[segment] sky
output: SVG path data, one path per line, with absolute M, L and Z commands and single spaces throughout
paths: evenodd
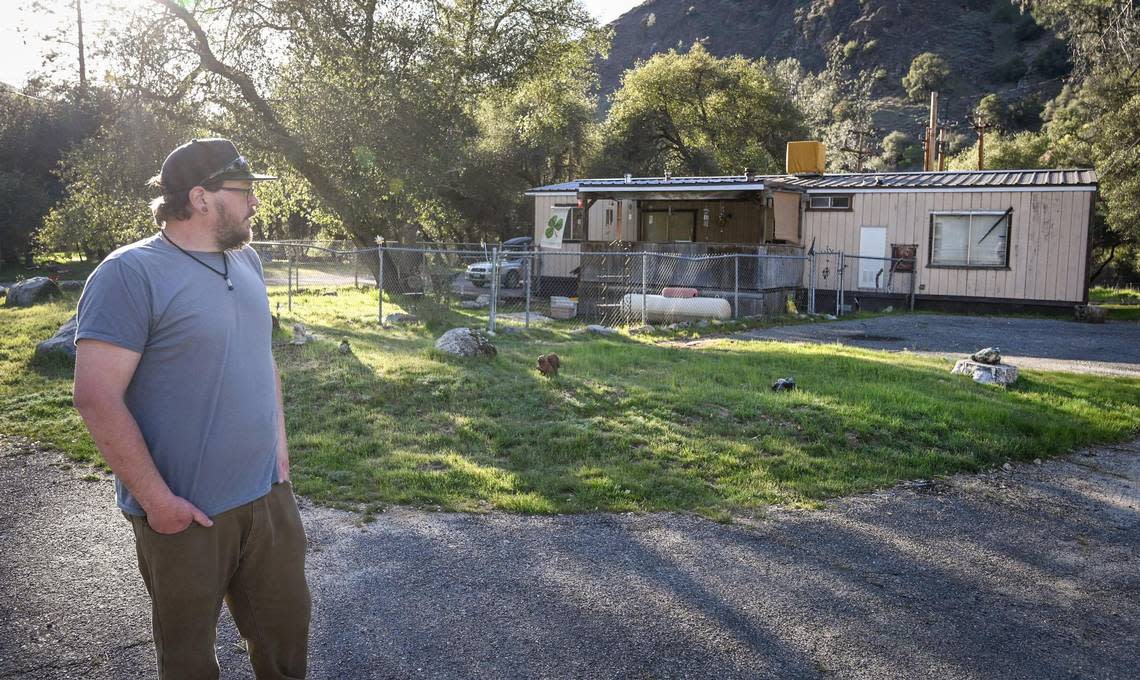
M 43 0 L 44 4 L 55 8 L 57 17 L 45 19 L 28 11 L 25 6 L 31 4 L 17 0 L 0 0 L 0 82 L 19 87 L 23 85 L 30 73 L 39 67 L 44 53 L 53 48 L 64 52 L 65 58 L 74 59 L 75 48 L 70 45 L 50 45 L 41 40 L 40 36 L 62 22 L 73 23 L 73 2 L 69 0 Z M 113 7 L 117 4 L 143 3 L 147 0 L 84 0 L 85 34 L 95 34 L 98 25 L 114 15 Z M 584 6 L 603 24 L 608 23 L 635 6 L 639 5 L 644 0 L 583 0 Z

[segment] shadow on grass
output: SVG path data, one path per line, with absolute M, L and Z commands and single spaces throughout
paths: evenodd
M 291 437 L 300 469 L 299 490 L 319 500 L 377 504 L 402 503 L 466 510 L 494 507 L 521 512 L 690 510 L 716 517 L 773 503 L 804 503 L 892 484 L 900 480 L 981 469 L 1012 459 L 1029 459 L 1063 452 L 1082 444 L 1121 439 L 1140 429 L 1140 381 L 1028 374 L 1021 389 L 1005 392 L 952 376 L 937 362 L 893 359 L 860 350 L 731 344 L 714 352 L 652 348 L 622 338 L 560 343 L 563 373 L 548 381 L 532 368 L 541 342 L 503 341 L 497 359 L 479 362 L 441 361 L 423 349 L 422 335 L 377 339 L 377 353 L 412 350 L 388 361 L 310 357 L 311 377 L 285 379 L 309 407 L 302 414 L 290 409 Z M 793 374 L 802 388 L 794 393 L 772 393 L 767 388 L 774 378 Z

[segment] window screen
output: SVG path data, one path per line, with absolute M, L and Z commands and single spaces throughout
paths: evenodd
M 973 267 L 1004 267 L 1007 263 L 1007 255 L 1010 215 L 961 213 L 957 214 L 938 214 L 933 217 L 931 265 Z

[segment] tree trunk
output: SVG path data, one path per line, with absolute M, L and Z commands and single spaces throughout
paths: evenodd
M 299 174 L 309 182 L 313 189 L 341 219 L 350 233 L 365 239 L 370 238 L 368 226 L 357 223 L 353 216 L 353 201 L 350 195 L 340 190 L 336 182 L 310 155 L 299 140 L 292 135 L 280 120 L 270 104 L 258 92 L 252 80 L 248 75 L 221 62 L 212 51 L 208 37 L 192 14 L 175 0 L 155 0 L 184 23 L 194 36 L 196 49 L 200 59 L 200 67 L 229 81 L 236 86 L 259 124 L 264 128 L 276 151 L 280 152 Z

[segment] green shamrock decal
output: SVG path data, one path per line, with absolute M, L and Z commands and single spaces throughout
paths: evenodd
M 545 235 L 548 239 L 553 238 L 556 232 L 561 232 L 564 226 L 564 221 L 557 215 L 552 215 L 548 223 L 545 231 Z

